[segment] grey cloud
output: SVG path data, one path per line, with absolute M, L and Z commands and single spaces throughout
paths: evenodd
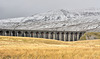
M 91 7 L 100 8 L 100 2 L 99 4 L 100 0 L 0 0 L 0 19 L 5 18 L 17 17 L 26 16 L 32 15 L 32 14 L 45 12 L 50 10 L 59 9 L 75 9 L 82 8 L 80 9 L 84 8 L 88 8 Z

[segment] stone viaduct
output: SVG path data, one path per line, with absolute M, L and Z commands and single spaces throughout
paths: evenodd
M 31 37 L 42 38 L 51 39 L 63 41 L 75 41 L 79 40 L 81 36 L 86 32 L 84 31 L 49 31 L 43 30 L 45 31 L 41 30 L 12 30 L 4 29 L 0 29 L 0 35 L 3 36 L 16 36 L 27 37 Z

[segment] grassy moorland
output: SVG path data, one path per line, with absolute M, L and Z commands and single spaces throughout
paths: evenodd
M 99 39 L 95 40 L 86 40 L 80 41 L 70 42 L 66 42 L 54 40 L 46 39 L 39 38 L 35 38 L 19 37 L 12 37 L 4 36 L 0 36 L 0 59 L 100 59 L 100 41 Z
M 96 39 L 100 39 L 100 32 L 88 32 L 84 34 L 80 39 L 81 40 L 85 40 Z

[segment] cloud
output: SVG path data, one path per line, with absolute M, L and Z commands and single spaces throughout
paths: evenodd
M 0 0 L 0 17 L 1 19 L 4 18 L 19 17 L 24 16 L 28 16 L 36 13 L 40 13 L 55 9 L 74 9 L 83 8 L 96 7 L 100 8 L 100 2 L 99 4 L 100 0 Z

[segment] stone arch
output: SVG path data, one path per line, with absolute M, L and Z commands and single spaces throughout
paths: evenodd
M 6 35 L 9 36 L 10 34 L 10 32 L 8 31 L 6 31 Z
M 43 38 L 44 34 L 44 32 L 41 32 L 41 38 Z
M 3 35 L 3 31 L 0 31 L 0 35 Z
M 52 36 L 49 38 L 53 39 L 53 35 L 54 33 L 52 31 L 50 35 Z
M 67 31 L 66 36 L 66 41 L 68 41 L 68 35 L 69 33 Z
M 16 36 L 16 32 L 14 31 L 12 31 L 12 36 Z
M 26 30 L 25 35 L 25 37 L 28 37 L 28 33 L 29 34 Z
M 73 41 L 73 34 L 74 36 L 73 32 L 71 32 L 71 36 L 70 41 Z
M 21 34 L 21 30 L 20 32 L 19 30 L 17 36 L 23 36 Z
M 81 38 L 82 34 L 82 32 L 80 32 L 79 35 L 79 40 Z
M 18 31 L 18 34 L 21 34 L 21 31 Z
M 33 37 L 34 33 L 32 32 L 30 32 L 31 37 Z
M 62 41 L 64 41 L 64 32 L 61 33 Z
M 46 38 L 48 39 L 49 32 L 46 32 Z
M 77 35 L 78 33 L 76 31 L 74 40 L 77 41 L 78 37 L 77 39 Z
M 57 32 L 57 34 L 56 39 L 59 40 L 59 32 Z
M 39 35 L 39 32 L 36 32 L 36 36 L 38 39 Z

